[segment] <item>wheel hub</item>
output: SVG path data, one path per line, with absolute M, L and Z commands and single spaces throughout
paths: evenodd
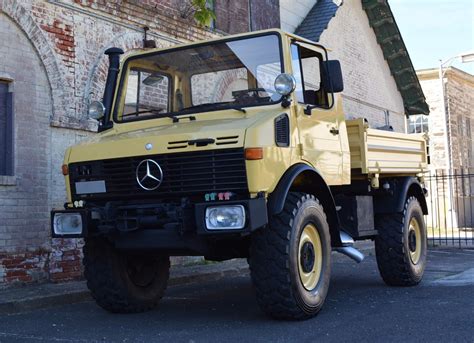
M 409 245 L 409 248 L 411 252 L 415 252 L 416 250 L 416 235 L 414 230 L 410 230 L 409 235 L 408 241 Z
M 157 269 L 157 265 L 153 258 L 149 260 L 144 258 L 132 256 L 134 257 L 129 256 L 126 261 L 126 268 L 129 280 L 134 284 L 139 287 L 146 287 L 152 284 L 156 274 Z
M 421 234 L 421 230 L 420 225 L 414 216 L 410 221 L 409 225 L 408 240 L 408 244 L 409 256 L 413 264 L 417 264 L 420 260 L 421 256 L 422 245 Z
M 311 291 L 315 289 L 321 276 L 323 255 L 321 238 L 317 229 L 313 224 L 307 224 L 302 231 L 299 239 L 298 260 L 298 269 L 301 283 L 306 290 Z
M 305 242 L 302 247 L 300 252 L 301 258 L 300 262 L 303 270 L 305 273 L 309 273 L 313 269 L 315 261 L 315 256 L 314 247 L 312 243 L 310 242 Z

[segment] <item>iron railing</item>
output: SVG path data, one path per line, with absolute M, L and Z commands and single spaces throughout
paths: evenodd
M 470 169 L 461 169 L 448 172 L 444 170 L 432 171 L 426 179 L 426 186 L 429 192 L 427 200 L 429 213 L 426 217 L 429 244 L 433 246 L 452 246 L 459 247 L 474 246 L 474 170 Z

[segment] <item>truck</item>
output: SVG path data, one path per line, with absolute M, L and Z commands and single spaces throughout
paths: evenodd
M 191 43 L 163 49 L 145 48 L 125 53 L 119 48 L 106 49 L 109 65 L 102 101 L 90 101 L 89 116 L 98 121 L 98 132 L 89 140 L 67 149 L 62 167 L 67 191 L 67 201 L 62 209 L 51 210 L 51 228 L 53 238 L 84 238 L 84 274 L 91 293 L 98 305 L 111 312 L 128 313 L 149 310 L 157 305 L 167 287 L 171 256 L 201 256 L 212 261 L 247 258 L 258 304 L 265 314 L 277 319 L 298 320 L 313 317 L 320 311 L 327 296 L 330 280 L 332 251 L 342 253 L 359 262 L 365 257 L 354 245 L 354 241 L 371 240 L 375 242 L 376 261 L 383 281 L 389 286 L 415 286 L 422 280 L 427 258 L 427 235 L 424 217 L 428 212 L 423 176 L 427 168 L 426 142 L 423 136 L 370 128 L 366 118 L 347 120 L 343 108 L 343 75 L 339 61 L 330 59 L 324 46 L 295 35 L 273 29 Z

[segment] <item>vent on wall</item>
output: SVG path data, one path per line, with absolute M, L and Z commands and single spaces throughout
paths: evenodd
M 289 123 L 289 119 L 288 115 L 285 113 L 278 116 L 275 120 L 275 141 L 277 145 L 277 146 L 284 147 L 288 147 L 290 142 Z

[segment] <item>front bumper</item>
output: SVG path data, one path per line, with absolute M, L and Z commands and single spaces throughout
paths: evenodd
M 55 210 L 51 210 L 51 229 L 53 238 L 85 238 L 91 236 L 102 236 L 106 235 L 114 237 L 138 233 L 144 231 L 152 231 L 158 234 L 161 232 L 165 235 L 173 234 L 184 235 L 214 236 L 233 235 L 237 234 L 245 235 L 267 224 L 268 220 L 266 201 L 264 197 L 259 197 L 254 199 L 208 202 L 184 206 L 164 204 L 141 204 L 107 203 L 104 207 L 94 208 Z M 245 226 L 240 229 L 225 230 L 207 229 L 206 222 L 206 211 L 207 207 L 226 206 L 233 205 L 241 205 L 245 210 Z M 58 233 L 54 219 L 57 214 L 79 214 L 82 219 L 82 231 L 70 234 L 62 232 Z

